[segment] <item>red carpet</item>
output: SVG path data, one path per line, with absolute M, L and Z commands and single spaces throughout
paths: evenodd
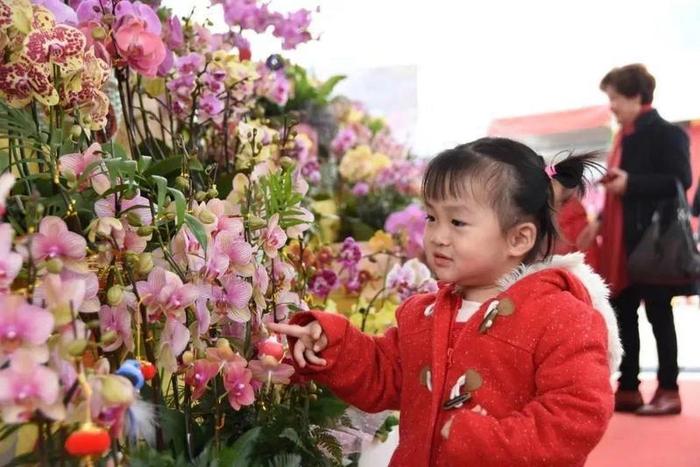
M 603 439 L 589 457 L 586 467 L 619 467 L 623 466 L 656 467 L 696 467 L 700 466 L 700 381 L 681 381 L 680 388 L 683 405 L 683 414 L 676 416 L 647 418 L 624 414 L 615 414 Z M 645 400 L 649 400 L 655 389 L 656 382 L 643 382 L 642 389 Z

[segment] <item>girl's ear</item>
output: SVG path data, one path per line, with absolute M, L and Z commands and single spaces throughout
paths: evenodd
M 525 257 L 532 249 L 536 243 L 537 233 L 537 229 L 535 224 L 531 222 L 524 222 L 522 223 L 518 223 L 509 230 L 506 237 L 509 256 L 519 258 Z

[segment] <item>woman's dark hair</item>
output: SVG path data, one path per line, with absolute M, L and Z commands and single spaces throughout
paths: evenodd
M 615 68 L 608 72 L 600 82 L 600 89 L 604 91 L 608 87 L 612 87 L 618 93 L 630 98 L 641 96 L 641 104 L 652 104 L 655 87 L 655 78 L 649 73 L 644 65 L 640 64 L 631 64 L 619 68 Z
M 551 256 L 557 233 L 553 207 L 554 195 L 552 180 L 556 180 L 568 189 L 576 189 L 583 195 L 587 183 L 585 173 L 587 168 L 602 172 L 602 167 L 596 160 L 598 153 L 570 154 L 548 169 L 544 159 L 529 147 L 519 142 L 505 138 L 482 138 L 442 152 L 429 162 L 423 181 L 423 198 L 427 201 L 462 197 L 466 190 L 472 190 L 473 195 L 488 203 L 496 212 L 501 228 L 505 232 L 520 222 L 533 221 L 538 229 L 534 247 L 524 259 L 524 263 L 530 263 L 541 257 Z

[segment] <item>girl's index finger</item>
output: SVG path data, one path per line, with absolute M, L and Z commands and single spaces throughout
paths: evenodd
M 308 330 L 305 328 L 297 325 L 293 325 L 278 323 L 271 323 L 266 323 L 266 327 L 271 331 L 290 336 L 298 338 L 304 337 L 308 335 Z

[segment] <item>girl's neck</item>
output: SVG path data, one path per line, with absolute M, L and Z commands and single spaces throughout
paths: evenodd
M 497 284 L 489 284 L 491 285 L 477 286 L 462 286 L 461 289 L 462 297 L 464 300 L 482 303 L 498 295 L 501 291 Z

